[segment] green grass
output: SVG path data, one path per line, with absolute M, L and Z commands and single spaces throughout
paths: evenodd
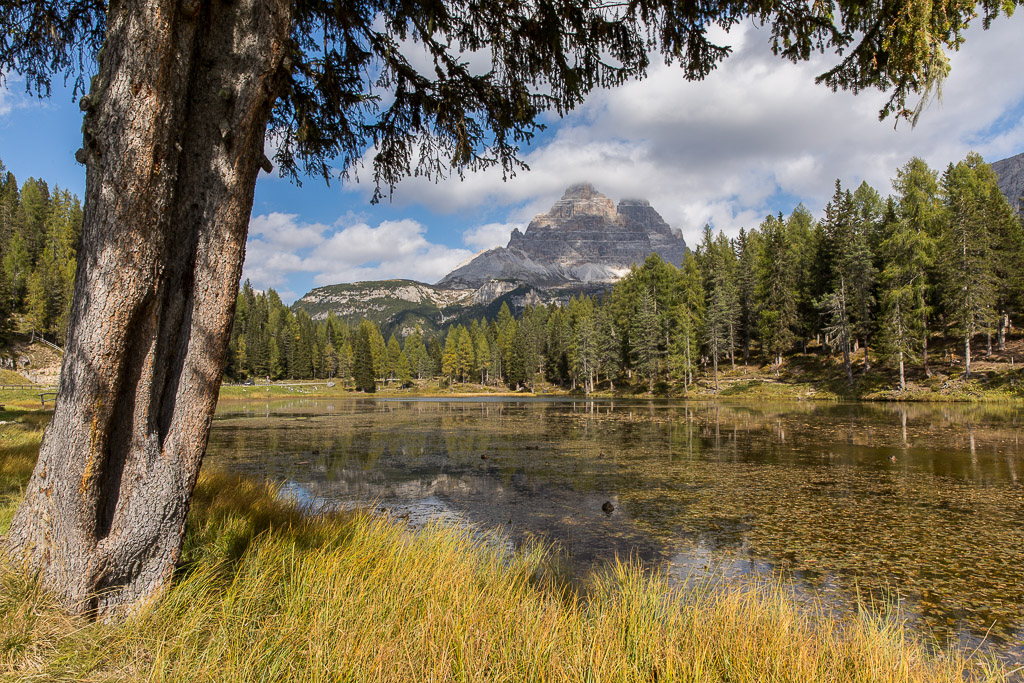
M 8 528 L 16 506 L 20 499 L 36 459 L 44 427 L 49 419 L 49 414 L 38 411 L 29 411 L 11 408 L 0 409 L 0 441 L 0 535 L 4 535 Z
M 0 384 L 5 385 L 30 384 L 29 380 L 14 371 L 6 369 L 0 369 Z
M 537 547 L 512 556 L 467 532 L 434 525 L 415 532 L 386 518 L 360 512 L 307 517 L 279 499 L 266 484 L 205 472 L 196 490 L 182 561 L 166 594 L 121 623 L 91 623 L 64 614 L 28 573 L 9 563 L 0 565 L 0 679 L 7 681 L 65 680 L 272 681 L 555 681 L 832 682 L 1007 680 L 995 664 L 951 650 L 935 657 L 909 634 L 900 620 L 861 616 L 839 619 L 820 610 L 798 607 L 780 586 L 715 590 L 702 586 L 682 588 L 631 563 L 618 563 L 575 588 L 561 581 L 548 552 Z M 43 416 L 24 414 L 19 424 L 0 426 L 0 484 L 8 497 L 0 510 L 11 510 L 11 492 L 20 490 L 34 460 Z

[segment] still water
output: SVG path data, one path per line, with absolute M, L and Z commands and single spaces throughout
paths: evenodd
M 512 544 L 538 539 L 552 544 L 579 575 L 616 557 L 633 557 L 685 580 L 701 573 L 731 582 L 780 577 L 797 595 L 839 610 L 852 609 L 857 602 L 896 603 L 917 632 L 942 645 L 954 643 L 997 655 L 1015 665 L 1024 663 L 1024 442 L 1020 438 L 1024 409 L 1008 406 L 784 403 L 742 404 L 506 399 L 343 399 L 231 403 L 220 406 L 210 441 L 209 464 L 282 483 L 285 493 L 312 507 L 370 505 L 415 525 L 436 518 L 484 529 L 501 529 Z

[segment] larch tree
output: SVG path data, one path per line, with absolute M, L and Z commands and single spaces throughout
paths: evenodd
M 925 274 L 931 266 L 931 253 L 927 236 L 915 228 L 913 221 L 895 217 L 886 227 L 886 233 L 879 247 L 884 265 L 880 276 L 881 290 L 882 349 L 897 365 L 900 392 L 906 389 L 905 362 L 916 359 L 922 332 L 922 321 L 928 316 L 921 310 L 925 305 L 924 290 L 926 286 Z
M 508 175 L 517 170 L 518 145 L 531 139 L 544 112 L 566 113 L 593 88 L 616 85 L 645 73 L 653 50 L 681 66 L 682 78 L 703 79 L 730 51 L 708 35 L 748 19 L 769 26 L 772 51 L 794 62 L 826 50 L 841 54 L 840 62 L 817 79 L 832 89 L 880 88 L 891 94 L 880 115 L 914 116 L 909 97 L 932 90 L 949 70 L 945 49 L 959 46 L 965 25 L 981 11 L 986 23 L 1021 0 L 900 0 L 868 6 L 854 0 L 783 4 L 736 0 L 708 4 L 645 0 L 608 4 L 589 0 L 383 2 L 332 0 L 120 0 L 19 0 L 0 7 L 0 74 L 19 73 L 30 90 L 48 95 L 53 76 L 71 77 L 84 114 L 83 145 L 76 155 L 86 170 L 83 234 L 58 397 L 31 481 L 10 527 L 6 546 L 40 572 L 41 583 L 73 611 L 109 616 L 159 591 L 169 580 L 180 554 L 191 496 L 204 454 L 225 362 L 257 174 L 273 167 L 263 152 L 270 149 L 283 174 L 348 175 L 367 158 L 380 197 L 410 173 L 434 178 L 497 165 Z M 474 70 L 472 55 L 483 56 L 490 64 Z

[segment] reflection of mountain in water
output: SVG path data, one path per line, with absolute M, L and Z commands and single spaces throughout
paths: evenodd
M 455 463 L 438 463 L 438 470 L 447 467 L 450 471 L 435 471 L 423 460 L 413 472 L 388 455 L 378 459 L 372 471 L 359 468 L 332 468 L 330 478 L 302 482 L 305 495 L 318 501 L 343 501 L 346 506 L 383 508 L 391 515 L 419 526 L 435 519 L 500 530 L 518 542 L 533 541 L 556 543 L 556 549 L 570 553 L 577 570 L 584 571 L 593 565 L 633 556 L 650 563 L 664 560 L 663 548 L 635 526 L 628 512 L 621 507 L 615 494 L 591 490 L 580 490 L 535 478 L 525 471 L 502 471 L 501 466 L 472 468 Z M 610 515 L 601 511 L 605 501 L 616 507 Z

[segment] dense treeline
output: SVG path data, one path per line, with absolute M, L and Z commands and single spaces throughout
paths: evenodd
M 45 181 L 29 178 L 19 186 L 15 176 L 0 162 L 0 339 L 9 331 L 16 317 L 21 319 L 27 331 L 52 337 L 62 344 L 66 332 L 76 265 L 76 256 L 81 239 L 82 209 L 79 198 L 56 186 L 51 190 Z
M 624 380 L 644 383 L 652 391 L 659 382 L 679 383 L 686 389 L 702 371 L 717 383 L 719 364 L 758 361 L 778 369 L 787 353 L 814 345 L 841 359 L 848 379 L 861 372 L 883 363 L 894 371 L 902 388 L 909 364 L 930 375 L 928 343 L 938 337 L 958 340 L 964 373 L 970 375 L 973 354 L 1002 349 L 1014 315 L 1024 307 L 1024 228 L 998 188 L 995 175 L 979 155 L 973 154 L 940 174 L 915 157 L 897 171 L 891 196 L 884 197 L 865 183 L 852 192 L 838 182 L 820 220 L 800 205 L 788 216 L 767 216 L 760 225 L 731 239 L 706 227 L 696 248 L 677 266 L 652 255 L 602 297 L 572 299 L 567 305 L 529 307 L 516 318 L 505 305 L 494 320 L 474 320 L 433 337 L 417 332 L 400 339 L 366 320 L 354 327 L 333 316 L 317 321 L 286 306 L 274 291 L 255 292 L 247 282 L 240 291 L 227 368 L 229 378 L 269 377 L 273 379 L 339 378 L 371 392 L 381 384 L 407 385 L 415 379 L 442 377 L 448 381 L 531 387 L 540 379 L 587 392 Z M 83 212 L 78 197 L 30 177 L 20 185 L 0 162 L 0 335 L 18 318 L 23 329 L 64 341 Z
M 365 320 L 354 328 L 332 315 L 321 321 L 313 321 L 305 311 L 293 312 L 272 288 L 264 293 L 256 291 L 245 281 L 239 294 L 234 324 L 229 345 L 227 377 L 239 380 L 256 377 L 273 379 L 354 379 L 358 388 L 373 391 L 378 382 L 398 382 L 408 384 L 415 378 L 420 379 L 436 376 L 440 371 L 441 348 L 438 340 L 426 340 L 418 333 L 407 336 L 402 345 L 393 333 L 386 342 L 376 324 Z
M 756 360 L 778 369 L 786 354 L 816 344 L 842 361 L 848 381 L 854 382 L 854 354 L 862 359 L 856 370 L 867 374 L 879 362 L 894 370 L 903 389 L 908 364 L 916 364 L 929 375 L 928 343 L 938 336 L 959 340 L 964 374 L 970 376 L 974 345 L 1003 348 L 1014 314 L 1024 306 L 1024 228 L 998 188 L 996 176 L 980 156 L 973 154 L 939 174 L 915 157 L 896 172 L 893 195 L 884 198 L 866 183 L 851 192 L 838 182 L 820 220 L 800 205 L 788 216 L 767 216 L 756 229 L 742 230 L 733 240 L 705 226 L 699 245 L 677 266 L 652 256 L 600 298 L 574 298 L 565 306 L 530 306 L 516 319 L 504 305 L 496 319 L 449 327 L 443 338 L 429 339 L 418 333 L 385 341 L 378 327 L 366 320 L 355 329 L 332 317 L 318 323 L 288 309 L 272 291 L 261 295 L 244 286 L 231 345 L 230 376 L 341 377 L 371 392 L 380 382 L 407 384 L 414 378 L 444 377 L 447 381 L 530 387 L 539 379 L 590 392 L 601 383 L 613 389 L 619 379 L 643 382 L 652 392 L 658 382 L 680 383 L 687 389 L 700 370 L 718 382 L 719 364 Z

